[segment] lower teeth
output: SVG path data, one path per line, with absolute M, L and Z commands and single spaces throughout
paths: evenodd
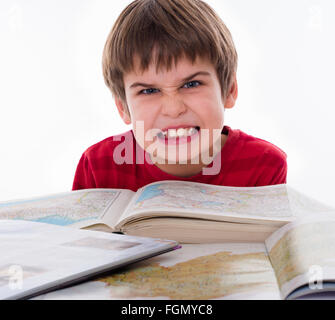
M 186 134 L 178 135 L 178 134 L 170 136 L 169 133 L 164 134 L 163 132 L 159 132 L 157 135 L 158 137 L 162 139 L 169 138 L 169 139 L 174 138 L 179 138 L 191 136 L 197 133 L 200 129 L 200 127 L 193 127 L 188 129 L 187 128 Z

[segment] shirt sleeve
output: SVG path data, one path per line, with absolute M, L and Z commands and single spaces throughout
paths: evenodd
M 76 190 L 94 188 L 96 187 L 95 181 L 91 167 L 88 159 L 85 153 L 84 153 L 81 158 L 77 166 L 73 183 L 72 190 Z
M 271 181 L 270 182 L 271 185 L 280 184 L 286 184 L 287 180 L 287 162 L 285 161 L 274 173 Z
M 265 168 L 264 169 L 263 174 L 261 174 L 258 181 L 257 186 L 261 186 L 281 184 L 286 184 L 287 180 L 287 162 L 286 158 L 287 158 L 286 154 L 283 152 L 278 156 L 273 157 L 269 158 L 272 160 L 267 160 L 266 163 L 267 164 Z

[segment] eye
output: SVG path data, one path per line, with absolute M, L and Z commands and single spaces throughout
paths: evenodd
M 149 89 L 144 89 L 139 92 L 139 94 L 143 94 L 148 95 L 155 93 L 156 93 L 160 90 L 153 88 L 147 88 Z
M 197 87 L 202 84 L 201 83 L 201 82 L 195 80 L 193 81 L 188 82 L 183 85 L 183 88 L 192 88 Z

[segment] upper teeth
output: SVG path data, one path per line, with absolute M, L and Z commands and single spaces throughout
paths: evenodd
M 186 136 L 190 136 L 196 133 L 197 131 L 197 129 L 193 127 L 189 128 L 186 128 L 170 129 L 161 132 L 163 135 L 169 137 L 167 138 L 181 137 Z

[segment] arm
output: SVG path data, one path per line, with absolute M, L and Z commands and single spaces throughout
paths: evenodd
M 96 184 L 95 181 L 89 161 L 89 160 L 84 152 L 79 162 L 76 170 L 72 188 L 72 190 L 86 189 L 91 188 L 96 188 Z
M 263 171 L 259 178 L 257 182 L 257 186 L 273 185 L 280 184 L 285 184 L 287 181 L 287 164 L 286 155 L 287 154 L 283 153 L 278 156 L 278 154 L 275 156 L 272 155 L 265 160 L 265 165 L 263 169 Z

